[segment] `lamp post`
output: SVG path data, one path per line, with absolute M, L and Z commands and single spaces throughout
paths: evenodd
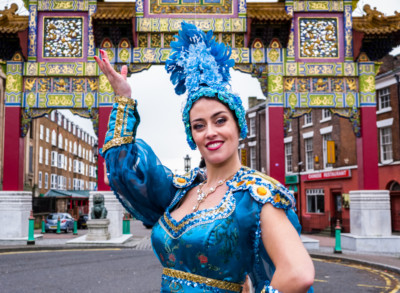
M 184 168 L 185 172 L 189 172 L 191 168 L 191 159 L 187 153 L 186 157 L 184 157 Z
M 95 144 L 93 146 L 92 151 L 93 149 L 93 154 L 95 162 L 94 161 L 96 168 L 95 166 L 95 171 L 96 187 L 93 189 L 97 190 L 98 184 L 98 171 L 97 169 L 98 165 L 98 161 L 99 149 L 98 144 L 96 141 Z

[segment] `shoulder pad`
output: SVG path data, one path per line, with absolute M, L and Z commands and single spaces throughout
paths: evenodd
M 173 185 L 177 188 L 185 188 L 191 185 L 199 175 L 202 179 L 204 177 L 204 173 L 200 168 L 196 168 L 194 169 L 193 169 L 189 172 L 183 175 L 175 175 L 174 173 L 173 180 Z
M 284 186 L 276 180 L 260 172 L 252 170 L 247 170 L 237 177 L 236 180 L 231 183 L 236 190 L 248 190 L 253 199 L 263 204 L 269 202 L 275 207 L 280 208 L 289 209 L 295 206 L 295 201 L 293 196 L 289 190 Z

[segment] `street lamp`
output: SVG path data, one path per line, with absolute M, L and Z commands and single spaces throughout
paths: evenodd
M 184 168 L 185 172 L 189 172 L 191 168 L 191 159 L 187 153 L 186 157 L 184 157 Z

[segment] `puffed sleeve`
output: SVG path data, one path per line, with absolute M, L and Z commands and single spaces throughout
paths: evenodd
M 171 171 L 167 168 L 163 166 L 151 148 L 141 139 L 135 139 L 135 134 L 139 119 L 137 114 L 135 101 L 124 97 L 120 97 L 115 99 L 109 122 L 109 126 L 104 146 L 101 153 L 105 159 L 110 187 L 124 207 L 136 218 L 142 221 L 144 224 L 153 226 L 168 206 L 175 194 L 176 190 L 172 182 L 173 176 Z
M 271 204 L 276 208 L 283 209 L 285 212 L 287 217 L 300 236 L 301 227 L 294 209 L 295 209 L 295 199 L 288 189 L 276 180 L 264 174 L 251 170 L 247 170 L 241 177 L 240 181 L 236 183 L 238 189 L 248 190 L 250 195 L 259 205 L 259 212 L 255 214 L 259 217 L 256 219 L 257 227 L 253 245 L 255 257 L 255 263 L 249 275 L 255 288 L 255 292 L 269 293 L 280 293 L 269 285 L 275 271 L 275 267 L 263 244 L 261 237 L 260 212 L 263 205 L 267 203 Z M 313 287 L 308 292 L 313 292 Z

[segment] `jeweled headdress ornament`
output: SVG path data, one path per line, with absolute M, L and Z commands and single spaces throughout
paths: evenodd
M 192 137 L 190 126 L 189 113 L 192 106 L 198 99 L 205 96 L 210 97 L 216 97 L 233 111 L 237 117 L 240 130 L 240 137 L 245 138 L 247 134 L 247 126 L 245 116 L 245 112 L 240 97 L 234 94 L 229 91 L 230 83 L 229 85 L 230 76 L 229 69 L 234 66 L 234 60 L 230 59 L 231 53 L 231 48 L 222 43 L 216 42 L 212 31 L 205 33 L 192 24 L 182 22 L 182 28 L 176 37 L 177 41 L 171 42 L 172 49 L 169 57 L 166 63 L 166 71 L 171 74 L 170 79 L 175 86 L 175 92 L 179 95 L 184 94 L 187 90 L 188 94 L 187 101 L 183 110 L 183 120 L 189 146 L 193 149 L 197 148 Z

